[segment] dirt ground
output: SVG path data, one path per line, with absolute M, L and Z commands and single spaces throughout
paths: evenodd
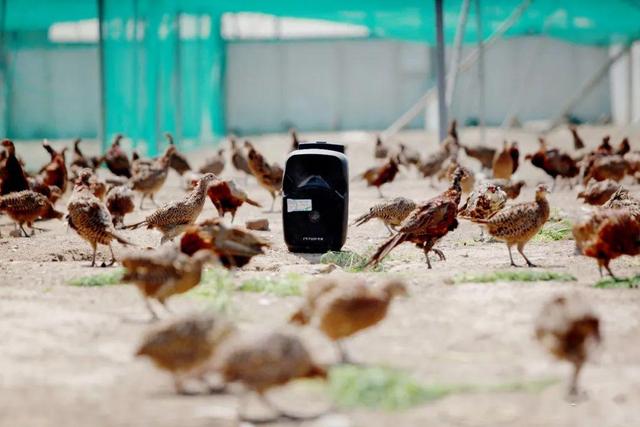
M 455 274 L 485 272 L 510 268 L 505 244 L 475 242 L 479 228 L 465 221 L 438 244 L 448 258 L 428 271 L 421 252 L 407 244 L 397 249 L 388 263 L 389 273 L 402 275 L 409 282 L 410 298 L 396 300 L 385 322 L 351 339 L 347 346 L 354 358 L 364 363 L 402 368 L 425 384 L 494 384 L 555 378 L 560 381 L 540 392 L 477 393 L 457 394 L 403 411 L 389 412 L 363 410 L 344 411 L 306 424 L 316 426 L 570 426 L 640 426 L 640 290 L 592 288 L 599 277 L 595 260 L 574 256 L 574 242 L 529 243 L 526 254 L 544 270 L 572 273 L 578 282 L 450 284 Z M 0 426 L 208 426 L 235 425 L 238 401 L 234 395 L 191 397 L 175 396 L 170 378 L 157 370 L 148 362 L 132 355 L 148 326 L 146 312 L 136 288 L 127 285 L 90 288 L 68 286 L 67 280 L 105 271 L 88 267 L 91 249 L 60 220 L 40 224 L 49 230 L 29 239 L 8 237 L 12 227 L 5 216 L 0 219 L 0 355 Z M 578 292 L 590 301 L 602 318 L 604 345 L 594 361 L 584 371 L 582 381 L 588 400 L 572 406 L 564 399 L 570 366 L 554 361 L 534 342 L 532 324 L 543 303 L 555 294 Z M 318 258 L 288 253 L 283 242 L 281 212 L 265 213 L 263 209 L 242 207 L 236 220 L 241 223 L 250 218 L 268 217 L 272 231 L 262 233 L 274 244 L 270 250 L 236 274 L 240 278 L 293 271 L 312 274 Z M 279 297 L 237 292 L 234 296 L 234 318 L 244 330 L 280 328 L 299 301 L 299 297 Z M 351 176 L 371 165 L 373 136 L 362 131 L 337 134 L 303 135 L 304 139 L 323 139 L 347 144 Z M 413 170 L 403 170 L 395 182 L 382 188 L 386 197 L 404 196 L 423 201 L 445 188 L 444 182 L 435 190 Z M 361 253 L 380 243 L 387 235 L 381 223 L 371 222 L 359 228 L 350 228 L 345 248 Z M 379 201 L 376 190 L 352 181 L 349 214 L 351 220 Z M 328 401 L 320 395 L 295 387 L 276 396 L 287 406 L 322 407 Z M 536 133 L 522 130 L 505 132 L 490 129 L 486 143 L 499 147 L 504 136 L 519 141 L 523 155 L 536 147 Z M 269 135 L 252 138 L 268 157 L 283 164 L 289 142 L 286 135 Z M 550 194 L 550 204 L 571 220 L 581 209 L 574 191 L 564 187 Z M 588 146 L 596 146 L 602 134 L 611 133 L 616 144 L 622 134 L 630 134 L 634 149 L 640 149 L 640 131 L 599 127 L 582 130 Z M 315 331 L 301 332 L 319 361 L 330 362 L 335 356 L 332 346 Z M 531 200 L 534 185 L 549 179 L 524 161 L 516 175 L 528 183 L 517 202 Z M 425 152 L 435 149 L 435 138 L 415 130 L 396 137 Z M 178 295 L 169 302 L 174 312 L 185 313 L 206 306 L 206 301 Z M 32 168 L 46 160 L 46 153 L 36 145 L 18 144 L 18 150 Z M 182 195 L 179 177 L 173 172 L 157 199 L 164 203 Z M 137 230 L 124 233 L 140 246 L 158 246 L 160 237 L 155 231 Z M 615 273 L 625 276 L 640 272 L 640 260 L 624 257 L 612 262 Z M 268 208 L 271 197 L 251 179 L 245 189 Z M 570 149 L 570 134 L 564 129 L 549 136 L 550 144 Z M 461 132 L 462 143 L 475 144 L 479 138 L 477 130 L 467 129 Z M 127 216 L 125 223 L 131 223 L 152 212 L 148 210 Z M 211 203 L 207 201 L 201 219 L 216 215 Z M 197 167 L 204 152 L 189 154 Z M 471 158 L 462 162 L 478 170 L 480 165 Z M 228 166 L 223 177 L 238 176 Z M 383 274 L 367 273 L 374 281 Z M 115 244 L 116 256 L 125 249 Z M 627 182 L 635 194 L 640 188 Z M 69 194 L 57 206 L 65 207 Z

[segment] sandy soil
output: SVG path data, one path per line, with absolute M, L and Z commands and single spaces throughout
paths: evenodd
M 591 287 L 599 277 L 594 260 L 573 256 L 573 242 L 531 243 L 525 248 L 530 258 L 544 269 L 572 273 L 578 282 L 470 284 L 449 285 L 451 277 L 462 272 L 482 272 L 508 268 L 507 248 L 501 243 L 475 243 L 478 227 L 463 223 L 438 245 L 447 254 L 447 262 L 435 261 L 433 270 L 427 270 L 421 253 L 409 244 L 397 249 L 388 263 L 390 272 L 403 275 L 409 281 L 411 297 L 394 302 L 389 318 L 380 325 L 353 338 L 347 346 L 354 357 L 363 362 L 404 368 L 422 382 L 488 384 L 556 378 L 561 381 L 539 393 L 523 392 L 455 395 L 401 412 L 347 411 L 308 425 L 352 426 L 507 426 L 551 426 L 640 426 L 640 294 L 638 290 L 601 290 Z M 134 359 L 133 352 L 146 328 L 147 314 L 136 290 L 130 286 L 79 288 L 65 284 L 70 279 L 102 271 L 89 268 L 90 250 L 61 220 L 41 224 L 49 230 L 29 239 L 8 237 L 11 225 L 1 225 L 0 252 L 0 425 L 25 426 L 120 426 L 143 425 L 188 427 L 234 425 L 238 402 L 235 396 L 180 397 L 173 394 L 170 378 L 153 368 L 147 360 Z M 532 339 L 532 321 L 547 298 L 562 292 L 579 292 L 591 301 L 603 319 L 604 346 L 594 362 L 584 370 L 583 383 L 589 399 L 573 407 L 563 399 L 570 366 L 552 360 Z M 274 243 L 272 249 L 238 273 L 238 277 L 294 271 L 312 273 L 316 257 L 287 253 L 282 237 L 281 215 L 246 206 L 239 211 L 240 223 L 249 218 L 268 217 L 272 231 L 262 233 Z M 236 293 L 234 318 L 246 329 L 280 327 L 300 299 Z M 361 132 L 303 136 L 347 143 L 352 176 L 371 164 L 372 136 Z M 423 201 L 444 188 L 433 189 L 412 170 L 402 172 L 395 182 L 382 189 L 387 197 L 401 195 Z M 359 228 L 350 228 L 345 249 L 363 252 L 385 239 L 386 231 L 380 223 L 373 222 Z M 378 200 L 376 191 L 356 181 L 351 186 L 350 215 L 352 219 Z M 551 204 L 569 218 L 579 213 L 574 190 L 563 188 L 550 195 Z M 323 406 L 323 399 L 305 389 L 282 390 L 279 397 L 285 404 Z M 260 148 L 269 145 L 268 157 L 283 163 L 288 139 L 281 134 L 254 138 Z M 333 348 L 315 331 L 302 332 L 318 359 L 328 362 L 334 357 Z M 542 172 L 525 163 L 516 175 L 529 183 L 518 201 L 530 200 L 535 183 L 548 180 Z M 205 306 L 207 302 L 180 295 L 169 302 L 175 312 L 185 313 Z M 403 133 L 399 138 L 427 151 L 434 149 L 433 138 L 417 131 Z M 172 172 L 165 189 L 157 197 L 161 203 L 181 196 L 179 178 Z M 154 232 L 138 230 L 125 233 L 140 246 L 156 246 L 160 236 Z M 617 142 L 625 129 L 590 128 L 584 131 L 588 145 L 596 145 L 600 136 L 609 131 Z M 507 136 L 520 142 L 522 152 L 530 152 L 536 146 L 534 133 L 511 130 Z M 639 272 L 638 259 L 622 258 L 612 264 L 620 276 Z M 23 144 L 17 149 L 34 167 L 46 158 L 39 148 Z M 255 198 L 269 207 L 271 197 L 252 180 L 245 188 Z M 551 143 L 569 148 L 569 133 L 563 130 L 549 137 Z M 479 139 L 475 130 L 463 130 L 461 140 L 472 145 Z M 498 147 L 504 134 L 495 129 L 488 134 L 488 142 Z M 130 224 L 150 212 L 134 212 L 125 221 Z M 208 201 L 202 219 L 216 214 Z M 640 134 L 630 132 L 637 150 Z M 237 175 L 228 167 L 222 175 L 229 177 Z M 479 165 L 472 159 L 464 162 L 477 169 Z M 193 164 L 203 158 L 193 153 Z M 115 244 L 116 255 L 124 250 Z M 64 208 L 68 195 L 58 206 Z

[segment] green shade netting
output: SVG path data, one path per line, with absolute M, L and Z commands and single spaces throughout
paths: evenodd
M 385 38 L 434 44 L 435 38 L 434 2 L 425 0 L 325 0 L 313 2 L 301 0 L 104 0 L 102 4 L 104 50 L 103 54 L 105 130 L 107 140 L 117 132 L 123 132 L 153 155 L 163 147 L 162 131 L 176 132 L 186 143 L 211 141 L 224 133 L 224 70 L 225 44 L 220 35 L 220 19 L 223 13 L 250 12 L 333 21 L 366 26 L 371 37 Z M 640 0 L 532 0 L 505 36 L 543 35 L 581 44 L 606 45 L 628 42 L 637 38 L 640 32 Z M 52 23 L 98 18 L 98 2 L 89 0 L 0 0 L 0 26 L 11 32 L 35 33 L 46 31 Z M 483 38 L 487 38 L 524 3 L 518 0 L 480 0 L 483 26 Z M 448 44 L 454 39 L 462 0 L 444 0 L 445 36 Z M 476 42 L 475 1 L 472 1 L 464 41 L 469 43 Z M 0 48 L 11 49 L 8 36 Z

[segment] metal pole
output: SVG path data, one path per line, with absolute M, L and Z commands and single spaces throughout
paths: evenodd
M 445 46 L 443 24 L 443 0 L 435 0 L 436 26 L 436 38 L 437 42 L 436 49 L 436 60 L 438 96 L 439 138 L 442 142 L 446 135 L 447 123 L 447 109 L 445 95 L 446 86 L 445 85 L 445 74 L 446 70 L 445 65 Z
M 387 138 L 393 135 L 413 120 L 428 103 L 434 94 L 435 87 L 432 87 L 413 105 L 382 133 L 383 138 Z M 492 46 L 514 25 L 530 5 L 532 0 L 523 0 L 522 2 L 506 20 L 483 42 L 484 52 Z M 475 48 L 460 64 L 459 71 L 464 72 L 478 61 L 479 57 L 479 52 Z
M 457 81 L 458 71 L 460 58 L 462 51 L 462 47 L 470 5 L 470 0 L 463 0 L 457 26 L 452 55 L 449 68 L 451 77 L 447 76 L 446 101 L 447 108 L 450 110 L 452 105 L 453 98 Z
M 631 47 L 631 43 L 629 43 L 608 59 L 597 71 L 591 78 L 584 83 L 576 93 L 567 103 L 558 115 L 554 119 L 551 124 L 544 133 L 548 133 L 562 123 L 565 119 L 581 101 L 585 96 L 589 94 L 608 73 L 611 66 L 615 63 L 629 51 Z
M 98 137 L 101 143 L 102 152 L 106 150 L 107 141 L 106 128 L 106 94 L 105 71 L 104 31 L 105 7 L 104 0 L 97 0 L 99 33 L 99 68 L 100 90 L 100 129 Z
M 5 49 L 6 43 L 5 38 L 7 23 L 6 25 L 7 4 L 7 0 L 0 0 L 0 135 L 4 137 L 7 133 L 9 126 L 8 120 L 9 102 L 9 86 L 7 69 L 8 55 L 8 49 Z
M 475 0 L 476 21 L 477 33 L 477 41 L 478 59 L 477 70 L 479 93 L 478 106 L 480 135 L 480 140 L 483 145 L 486 140 L 485 117 L 486 112 L 485 109 L 486 91 L 485 68 L 483 34 L 481 8 L 481 0 Z

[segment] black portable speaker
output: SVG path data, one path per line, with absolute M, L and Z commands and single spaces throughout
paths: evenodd
M 344 245 L 347 233 L 348 213 L 348 164 L 343 145 L 320 142 L 301 143 L 298 149 L 289 154 L 285 166 L 283 185 L 283 217 L 284 239 L 289 250 L 293 252 L 322 253 L 331 250 L 338 251 Z

